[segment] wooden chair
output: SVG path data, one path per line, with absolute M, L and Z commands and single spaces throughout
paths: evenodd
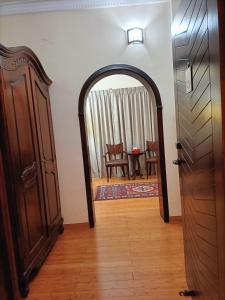
M 146 168 L 147 174 L 147 178 L 148 180 L 149 172 L 149 168 L 150 170 L 150 176 L 152 173 L 152 166 L 153 164 L 157 165 L 158 161 L 158 143 L 156 142 L 150 141 L 146 141 L 145 159 Z
M 124 177 L 125 175 L 125 168 L 126 166 L 127 170 L 128 179 L 130 179 L 129 168 L 129 164 L 128 159 L 127 152 L 123 150 L 123 143 L 119 143 L 121 144 L 106 144 L 107 150 L 107 151 L 104 156 L 105 160 L 105 164 L 107 173 L 107 183 L 109 180 L 109 176 L 111 179 L 112 169 L 114 167 L 121 167 Z

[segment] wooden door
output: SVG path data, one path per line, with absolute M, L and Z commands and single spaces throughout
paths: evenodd
M 30 68 L 33 96 L 34 102 L 35 114 L 36 122 L 38 130 L 38 136 L 40 148 L 41 164 L 44 186 L 45 195 L 45 199 L 47 211 L 48 229 L 50 234 L 59 227 L 59 223 L 61 222 L 61 213 L 58 180 L 55 150 L 53 132 L 50 104 L 49 94 L 47 85 L 39 79 L 35 72 Z
M 4 157 L 8 157 L 5 163 L 5 170 L 7 178 L 7 184 L 13 229 L 17 250 L 16 252 L 19 272 L 21 284 L 25 286 L 28 275 L 32 268 L 33 261 L 35 257 L 41 249 L 46 239 L 46 223 L 41 171 L 39 160 L 39 155 L 34 117 L 30 81 L 28 67 L 22 65 L 14 71 L 2 70 L 3 88 L 4 89 L 2 103 L 3 110 L 4 130 L 3 134 L 5 138 L 4 151 Z
M 194 291 L 197 299 L 225 299 L 224 279 L 225 269 L 224 260 L 225 256 L 224 229 L 225 225 L 224 210 L 224 167 L 222 140 L 222 119 L 221 104 L 220 67 L 222 68 L 220 57 L 217 1 L 195 0 L 184 0 L 173 25 L 174 35 L 173 39 L 174 51 L 175 81 L 176 90 L 178 139 L 181 144 L 178 151 L 179 158 L 177 162 L 180 166 L 180 175 L 182 199 L 184 239 L 187 281 L 189 288 Z M 192 85 L 190 80 L 192 77 Z

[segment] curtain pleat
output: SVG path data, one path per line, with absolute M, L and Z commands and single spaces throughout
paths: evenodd
M 133 87 L 131 88 L 113 89 L 107 90 L 90 92 L 87 99 L 85 117 L 87 134 L 92 176 L 101 178 L 106 176 L 104 157 L 103 157 L 106 151 L 106 144 L 117 144 L 123 142 L 125 151 L 130 151 L 134 145 L 141 148 L 141 150 L 145 150 L 146 140 L 150 140 L 154 141 L 154 113 L 153 109 L 154 101 L 154 94 L 146 90 L 145 87 Z M 144 155 L 140 157 L 142 173 L 146 173 L 145 168 Z M 113 172 L 113 176 L 121 176 L 122 172 L 118 168 L 117 172 Z

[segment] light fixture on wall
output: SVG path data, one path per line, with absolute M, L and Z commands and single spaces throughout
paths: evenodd
M 135 27 L 137 28 L 132 28 L 127 30 L 127 36 L 128 44 L 136 44 L 143 43 L 143 29 L 141 28 Z

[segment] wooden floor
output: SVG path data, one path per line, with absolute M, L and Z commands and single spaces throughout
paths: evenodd
M 158 199 L 154 198 L 105 201 L 95 201 L 97 224 L 95 229 L 89 229 L 87 224 L 65 226 L 65 230 L 37 276 L 30 285 L 30 290 L 29 300 L 91 300 L 172 300 L 181 299 L 178 295 L 178 291 L 186 288 L 182 237 L 182 229 L 180 224 L 164 224 L 159 216 Z M 100 183 L 95 181 L 94 186 Z

